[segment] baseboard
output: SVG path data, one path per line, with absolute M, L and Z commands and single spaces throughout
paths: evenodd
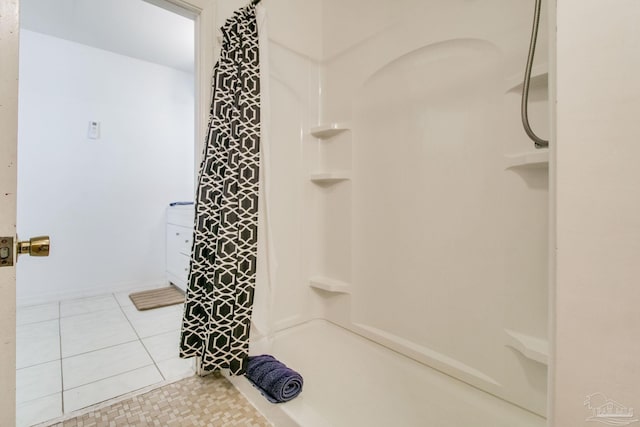
M 161 279 L 157 279 L 142 281 L 138 281 L 122 282 L 90 289 L 73 289 L 53 290 L 47 293 L 42 293 L 36 296 L 20 297 L 16 297 L 16 304 L 18 307 L 44 304 L 63 300 L 84 298 L 114 293 L 133 291 L 131 292 L 161 287 L 170 285 L 166 278 Z

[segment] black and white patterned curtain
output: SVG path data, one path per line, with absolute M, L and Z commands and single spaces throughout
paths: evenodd
M 246 366 L 256 270 L 260 143 L 260 84 L 258 36 L 255 6 L 249 5 L 235 13 L 222 27 L 223 41 L 221 54 L 214 70 L 212 100 L 207 142 L 199 174 L 199 182 L 196 196 L 194 236 L 180 347 L 180 357 L 201 357 L 203 369 L 209 371 L 228 368 L 233 375 L 243 374 Z

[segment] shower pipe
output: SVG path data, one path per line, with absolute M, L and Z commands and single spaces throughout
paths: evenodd
M 536 148 L 546 148 L 549 144 L 548 140 L 545 140 L 537 136 L 530 126 L 528 114 L 528 107 L 529 89 L 533 62 L 534 58 L 537 39 L 539 22 L 540 18 L 541 0 L 536 0 L 531 38 L 524 78 L 521 106 L 521 117 L 523 126 L 526 133 L 534 142 Z

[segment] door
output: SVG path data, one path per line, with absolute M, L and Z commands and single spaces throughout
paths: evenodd
M 0 236 L 14 236 L 16 220 L 16 200 L 17 176 L 16 171 L 18 91 L 18 12 L 19 0 L 2 0 L 0 4 L 0 50 L 2 56 L 0 60 Z M 0 267 L 0 393 L 3 397 L 0 401 L 0 425 L 5 426 L 15 425 L 15 275 L 15 266 Z
M 18 98 L 19 1 L 20 0 L 0 0 L 0 236 L 15 237 L 16 232 L 17 152 Z M 0 396 L 0 426 L 15 426 L 16 342 L 16 297 L 16 281 L 15 266 L 0 267 Z M 197 148 L 206 134 L 207 103 L 210 91 L 210 75 L 214 60 L 214 43 L 215 37 L 214 14 L 215 0 L 146 0 L 154 3 L 158 3 L 188 11 L 196 16 L 196 127 L 196 140 Z

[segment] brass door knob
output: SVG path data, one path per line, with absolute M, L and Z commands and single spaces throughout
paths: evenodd
M 31 256 L 39 256 L 37 257 L 49 256 L 50 248 L 50 240 L 49 236 L 38 236 L 32 238 L 27 241 L 18 241 L 16 247 L 16 251 L 18 255 L 24 254 L 28 254 Z

